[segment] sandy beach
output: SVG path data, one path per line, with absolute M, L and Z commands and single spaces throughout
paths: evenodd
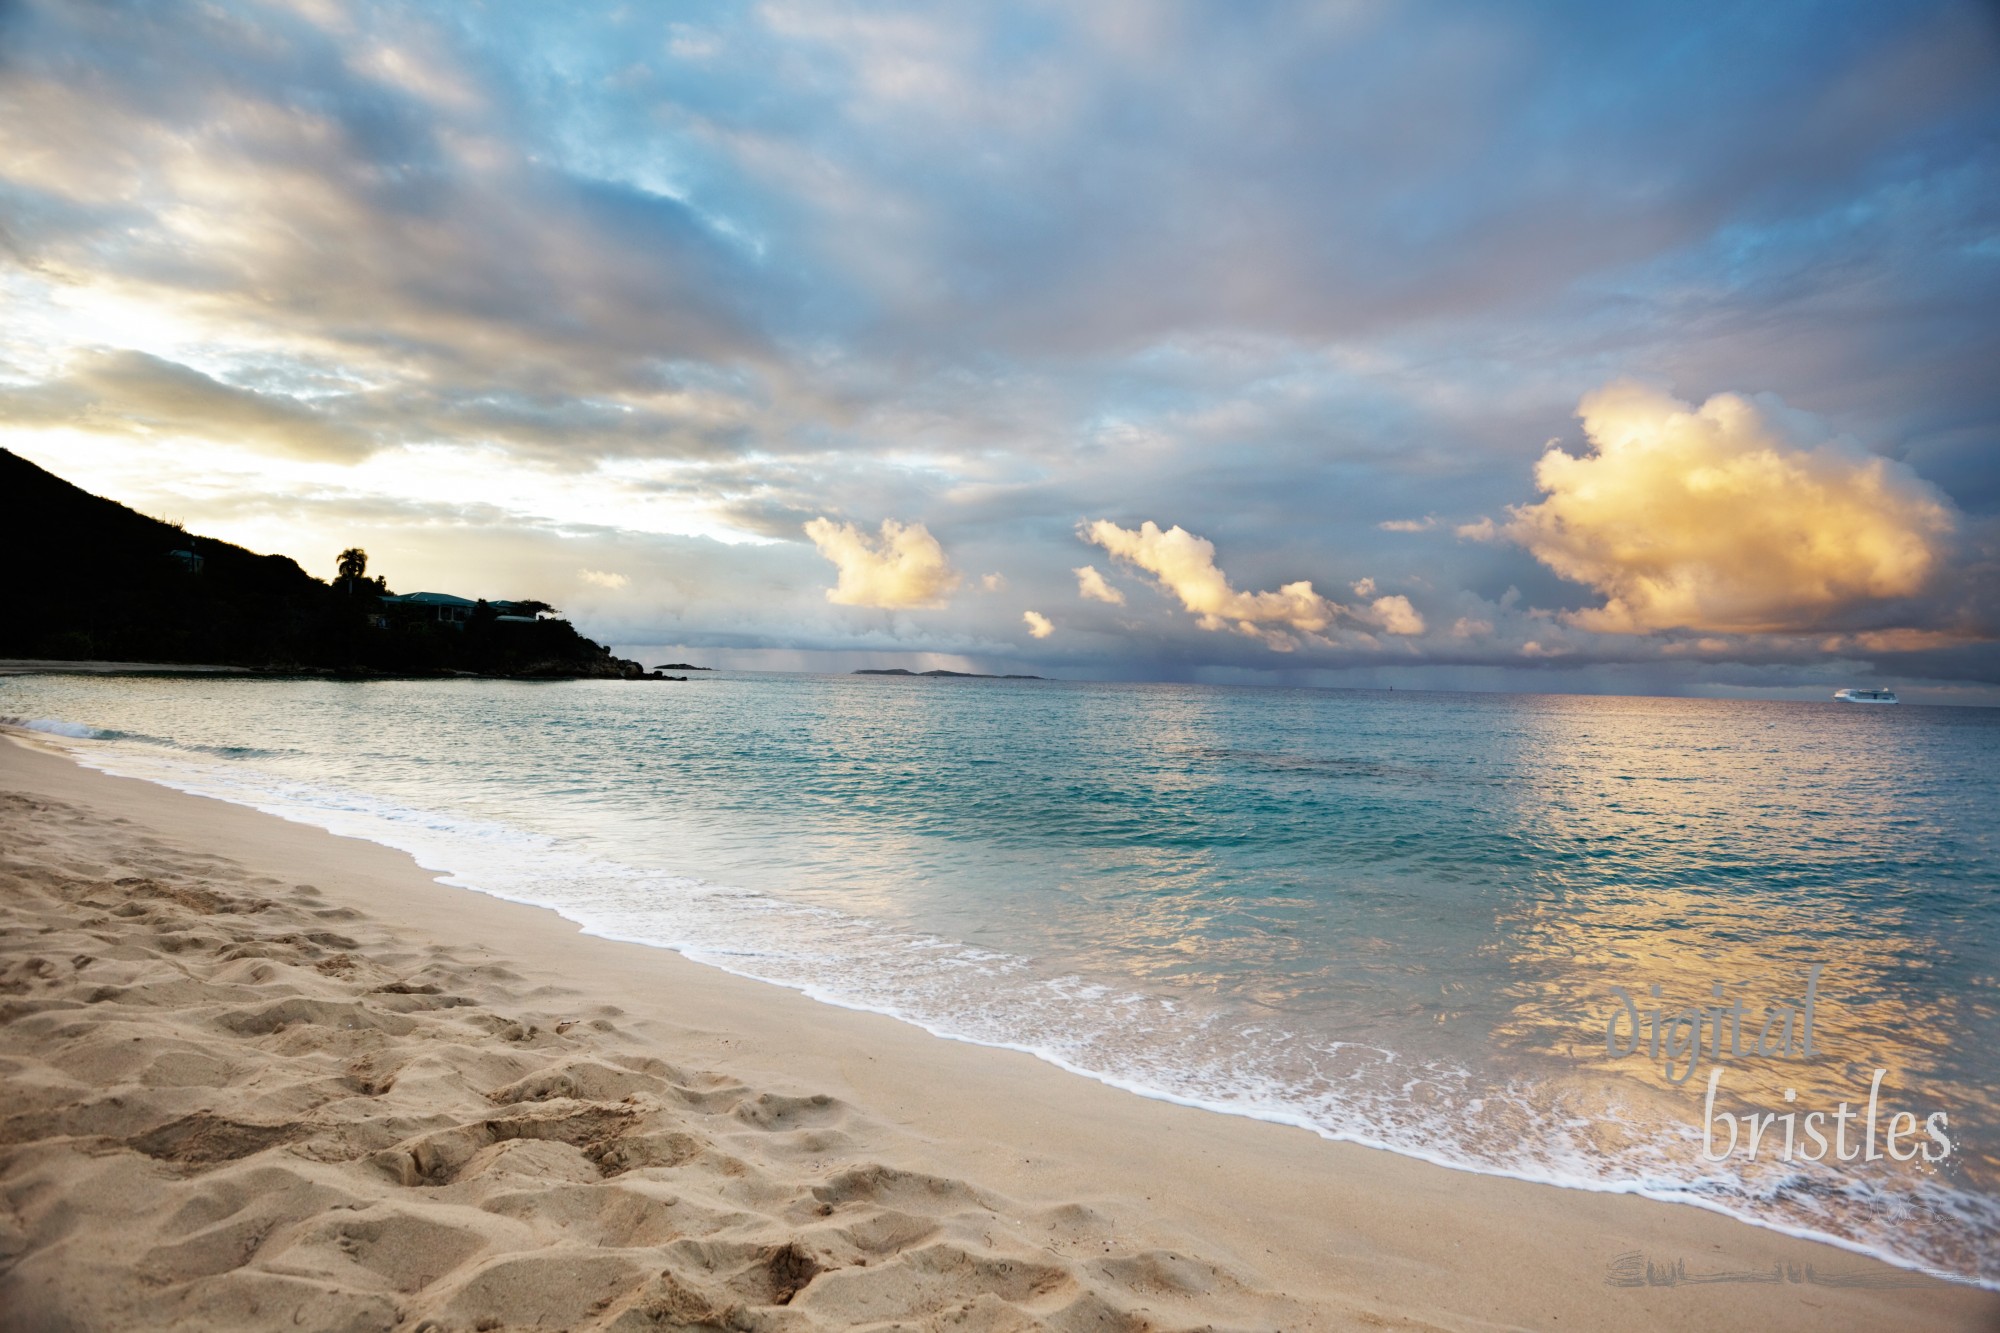
M 440 885 L 402 853 L 79 766 L 45 738 L 13 737 L 0 745 L 0 1050 L 8 1095 L 0 1125 L 0 1321 L 7 1329 L 728 1329 L 1989 1328 L 2000 1326 L 2000 1297 L 1683 1206 L 1460 1173 L 1286 1128 L 1142 1099 L 1014 1053 L 941 1040 L 886 1017 L 838 1009 L 649 948 L 586 937 L 555 914 Z

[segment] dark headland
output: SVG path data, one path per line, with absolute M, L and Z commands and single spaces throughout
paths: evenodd
M 431 592 L 398 598 L 380 576 L 320 581 L 285 555 L 260 554 L 146 515 L 83 490 L 7 450 L 0 448 L 0 491 L 9 535 L 23 576 L 13 581 L 7 615 L 0 617 L 0 658 L 50 661 L 223 666 L 270 672 L 362 677 L 475 675 L 544 679 L 665 679 L 585 638 L 543 602 L 480 602 Z

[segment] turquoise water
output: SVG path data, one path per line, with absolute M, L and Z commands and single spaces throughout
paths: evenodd
M 595 932 L 656 944 L 830 1001 L 892 1013 L 952 1037 L 1017 1047 L 1136 1091 L 1288 1122 L 1456 1166 L 1685 1200 L 1986 1282 L 2000 1281 L 2000 853 L 2000 710 L 1655 699 L 1396 693 L 740 674 L 673 684 L 371 683 L 52 677 L 0 680 L 0 712 L 70 736 L 85 761 L 400 846 L 460 884 L 556 908 Z M 1642 1007 L 1743 1001 L 1752 1017 L 1803 995 L 1816 965 L 1815 1055 L 1709 1054 L 1681 1084 L 1646 1050 L 1614 1056 L 1604 1036 L 1620 986 Z M 1719 1067 L 1718 1110 L 1755 1116 L 1864 1107 L 1878 1068 L 1880 1126 L 1945 1114 L 1943 1160 L 1780 1161 L 1774 1127 L 1756 1155 L 1701 1159 L 1707 1079 Z

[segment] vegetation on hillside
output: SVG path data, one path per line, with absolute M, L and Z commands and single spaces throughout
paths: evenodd
M 422 609 L 389 602 L 386 580 L 366 577 L 367 554 L 355 547 L 338 555 L 334 582 L 316 580 L 288 556 L 259 554 L 226 542 L 199 536 L 79 488 L 0 448 L 0 488 L 17 557 L 24 570 L 0 619 L 0 657 L 217 664 L 358 674 L 428 675 L 453 672 L 540 677 L 616 677 L 637 675 L 638 664 L 621 661 L 559 619 L 505 620 L 482 602 L 463 626 L 440 624 Z M 521 603 L 517 609 L 549 611 L 544 603 Z

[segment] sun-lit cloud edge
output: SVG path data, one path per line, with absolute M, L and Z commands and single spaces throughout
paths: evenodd
M 1855 612 L 1921 596 L 1950 561 L 1959 521 L 1948 500 L 1901 464 L 1833 440 L 1801 441 L 1801 419 L 1774 402 L 1718 393 L 1696 408 L 1659 389 L 1628 379 L 1586 394 L 1578 410 L 1591 451 L 1575 456 L 1553 445 L 1534 468 L 1542 500 L 1512 508 L 1506 525 L 1464 524 L 1459 534 L 1478 540 L 1500 535 L 1526 548 L 1556 573 L 1595 589 L 1604 604 L 1565 614 L 1570 624 L 1599 632 L 1632 634 L 1666 630 L 1778 633 L 1840 628 Z

